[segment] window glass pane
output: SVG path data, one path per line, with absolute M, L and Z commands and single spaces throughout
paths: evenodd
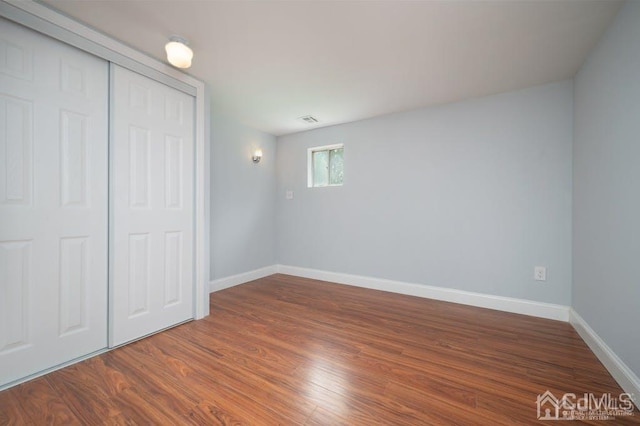
M 341 185 L 343 182 L 343 178 L 344 174 L 343 170 L 344 166 L 343 155 L 343 148 L 338 148 L 330 151 L 330 159 L 329 182 L 332 185 Z
M 329 158 L 328 151 L 318 151 L 312 153 L 313 169 L 313 186 L 327 186 L 329 181 Z

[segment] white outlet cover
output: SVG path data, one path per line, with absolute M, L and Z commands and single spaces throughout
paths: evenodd
M 536 266 L 534 269 L 534 279 L 537 281 L 546 281 L 547 277 L 547 274 L 546 267 L 542 266 Z
M 292 200 L 294 198 L 294 194 L 293 191 L 289 190 L 287 190 L 285 196 L 287 200 Z

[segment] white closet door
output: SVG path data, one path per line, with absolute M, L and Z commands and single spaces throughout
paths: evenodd
M 106 347 L 107 343 L 108 143 L 108 68 L 107 62 L 0 18 L 0 386 L 15 380 Z
M 112 100 L 111 179 L 112 210 L 111 251 L 112 261 L 110 346 L 116 346 L 193 318 L 193 264 L 194 144 L 194 101 L 191 96 L 118 66 L 112 64 Z

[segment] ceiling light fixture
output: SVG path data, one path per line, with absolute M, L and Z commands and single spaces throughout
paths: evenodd
M 193 52 L 187 45 L 187 40 L 178 36 L 171 36 L 169 42 L 165 46 L 168 62 L 172 65 L 178 68 L 185 69 L 191 66 L 193 56 Z

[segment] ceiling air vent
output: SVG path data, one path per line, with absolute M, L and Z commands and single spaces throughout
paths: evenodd
M 301 117 L 298 119 L 300 120 L 307 124 L 315 124 L 319 122 L 319 120 L 314 117 L 310 115 L 305 116 Z

